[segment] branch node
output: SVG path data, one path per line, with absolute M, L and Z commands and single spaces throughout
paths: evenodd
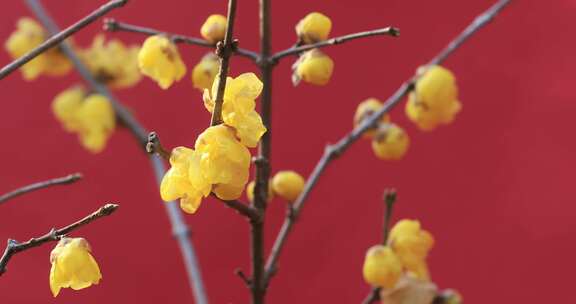
M 148 135 L 148 139 L 145 147 L 148 154 L 157 154 L 167 161 L 169 161 L 171 154 L 171 153 L 166 150 L 162 145 L 160 141 L 159 137 L 156 132 L 150 132 Z
M 104 31 L 115 32 L 119 30 L 119 26 L 117 21 L 113 18 L 105 18 L 103 22 L 103 29 Z
M 246 276 L 242 269 L 238 268 L 233 272 L 239 277 L 240 277 L 245 284 L 248 288 L 251 288 L 252 284 L 252 280 Z

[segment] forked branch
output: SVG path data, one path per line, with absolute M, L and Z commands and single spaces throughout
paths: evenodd
M 41 245 L 48 242 L 59 241 L 62 237 L 79 228 L 105 216 L 111 215 L 119 206 L 115 204 L 107 204 L 94 212 L 78 221 L 57 230 L 53 229 L 43 236 L 31 239 L 26 242 L 20 243 L 13 239 L 9 239 L 4 253 L 0 259 L 0 276 L 6 271 L 8 263 L 13 256 L 18 253 Z
M 411 78 L 400 86 L 394 94 L 390 96 L 379 110 L 368 117 L 356 128 L 346 135 L 336 144 L 327 146 L 325 152 L 309 177 L 301 194 L 293 204 L 294 208 L 293 216 L 286 218 L 276 239 L 266 264 L 266 283 L 268 284 L 271 277 L 276 272 L 276 265 L 286 242 L 288 236 L 293 227 L 295 220 L 300 214 L 309 195 L 330 162 L 345 152 L 349 146 L 350 146 L 360 138 L 362 134 L 377 124 L 381 117 L 387 113 L 403 99 L 409 92 L 413 90 L 416 79 Z M 462 32 L 453 40 L 437 55 L 427 64 L 440 64 L 451 54 L 461 46 L 464 42 L 492 20 L 495 16 L 511 2 L 511 0 L 500 0 L 486 11 L 480 15 Z
M 38 190 L 58 185 L 65 185 L 73 183 L 81 179 L 82 175 L 79 173 L 75 173 L 62 177 L 55 178 L 48 180 L 39 182 L 22 187 L 0 196 L 0 204 L 1 204 L 9 200 L 24 194 Z
M 23 56 L 0 69 L 0 80 L 8 75 L 23 65 L 49 49 L 56 46 L 64 40 L 88 25 L 92 23 L 102 16 L 114 9 L 122 6 L 126 4 L 128 0 L 112 0 L 107 3 L 62 31 L 55 33 L 41 44 L 40 45 Z

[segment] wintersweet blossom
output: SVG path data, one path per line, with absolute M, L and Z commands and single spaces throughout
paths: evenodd
M 23 17 L 18 20 L 17 24 L 17 28 L 9 37 L 5 43 L 5 48 L 13 59 L 18 59 L 43 43 L 48 37 L 48 33 L 34 20 L 27 17 Z M 58 47 L 54 47 L 32 59 L 21 67 L 22 74 L 25 80 L 33 80 L 41 75 L 58 76 L 64 75 L 70 71 L 72 67 L 71 63 L 61 51 Z
M 207 53 L 193 69 L 192 74 L 192 80 L 194 88 L 196 88 L 202 91 L 206 89 L 210 89 L 219 71 L 219 58 L 214 53 L 210 52 L 211 53 Z
M 312 12 L 304 18 L 299 21 L 295 28 L 296 32 L 298 36 L 304 43 L 309 44 L 325 40 L 327 39 L 330 33 L 332 25 L 330 18 L 318 12 Z
M 293 71 L 292 81 L 295 86 L 302 80 L 311 84 L 320 86 L 325 85 L 329 82 L 333 72 L 334 64 L 331 58 L 316 48 L 303 53 L 298 60 L 292 66 Z
M 170 87 L 175 81 L 178 81 L 183 78 L 186 73 L 186 67 L 180 56 L 177 46 L 165 36 L 161 35 L 156 35 L 147 38 L 144 43 L 138 54 L 138 62 L 140 70 L 143 74 L 151 78 L 157 82 L 161 88 L 166 89 Z
M 355 128 L 363 122 L 367 118 L 382 108 L 382 104 L 379 99 L 373 98 L 368 98 L 362 102 L 358 105 L 354 117 L 354 126 Z M 366 138 L 371 138 L 375 135 L 376 127 L 366 131 L 362 136 Z M 390 122 L 390 115 L 386 114 L 381 118 L 380 122 L 385 123 Z
M 386 288 L 394 288 L 402 273 L 402 265 L 399 259 L 390 247 L 382 245 L 375 245 L 368 249 L 365 258 L 363 268 L 363 277 L 366 282 L 374 286 Z
M 455 78 L 452 72 L 443 67 L 436 65 L 419 69 L 418 73 L 420 76 L 416 82 L 414 91 L 409 95 L 405 110 L 408 118 L 416 124 L 421 130 L 428 131 L 432 130 L 442 124 L 448 124 L 452 122 L 457 114 L 461 109 L 461 104 L 458 100 L 458 91 Z
M 404 219 L 395 224 L 390 232 L 389 243 L 390 246 L 395 252 L 405 268 L 416 275 L 419 279 L 429 280 L 429 273 L 426 261 L 429 252 L 434 245 L 434 238 L 428 231 L 421 229 L 420 221 Z
M 224 15 L 214 14 L 208 17 L 202 26 L 200 32 L 202 37 L 208 41 L 214 43 L 223 40 L 225 36 L 227 23 L 227 19 Z
M 120 40 L 114 39 L 106 41 L 104 35 L 97 35 L 93 40 L 92 44 L 89 48 L 81 50 L 78 53 L 81 59 L 97 80 L 114 88 L 125 88 L 130 87 L 136 84 L 141 80 L 142 76 L 139 70 L 138 63 L 138 54 L 141 47 L 135 45 L 129 46 L 124 45 Z
M 57 296 L 62 288 L 70 288 L 77 290 L 86 288 L 94 284 L 98 284 L 102 277 L 99 267 L 97 263 L 91 254 L 91 249 L 87 241 L 82 238 L 65 238 L 60 239 L 57 245 L 52 251 L 50 257 L 50 261 L 52 265 L 49 277 L 50 288 L 54 297 Z
M 299 196 L 303 190 L 305 184 L 305 180 L 301 175 L 294 171 L 290 171 L 280 171 L 273 176 L 272 181 L 272 188 L 275 194 L 284 199 L 290 202 L 295 201 Z
M 372 149 L 376 156 L 384 160 L 401 160 L 408 150 L 410 144 L 410 140 L 406 132 L 399 126 L 393 123 L 380 123 L 374 133 L 372 140 Z
M 267 131 L 259 114 L 255 110 L 255 100 L 261 93 L 263 85 L 256 75 L 252 73 L 244 73 L 235 78 L 228 77 L 226 83 L 222 111 L 222 117 L 225 124 L 231 127 L 235 130 L 236 135 L 244 145 L 251 148 L 256 147 L 261 137 Z M 219 81 L 217 77 L 212 86 L 211 92 L 206 89 L 203 96 L 205 106 L 208 111 L 212 113 L 214 109 L 216 95 L 218 88 Z

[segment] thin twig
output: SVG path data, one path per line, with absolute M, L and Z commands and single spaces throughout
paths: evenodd
M 253 221 L 258 221 L 260 220 L 260 216 L 257 210 L 252 207 L 245 204 L 239 201 L 235 200 L 221 200 L 225 205 L 235 210 L 240 214 L 248 218 Z
M 393 27 L 384 28 L 373 30 L 360 32 L 341 36 L 332 38 L 326 40 L 311 44 L 301 45 L 298 44 L 285 50 L 279 52 L 270 57 L 271 60 L 275 62 L 284 57 L 292 55 L 296 55 L 308 50 L 316 48 L 321 48 L 325 47 L 340 44 L 352 40 L 361 38 L 374 36 L 381 35 L 385 35 L 394 37 L 398 37 L 400 34 L 400 29 Z
M 79 173 L 75 173 L 62 177 L 55 178 L 48 180 L 39 182 L 22 187 L 8 193 L 4 194 L 0 196 L 0 204 L 6 201 L 21 195 L 41 189 L 57 185 L 65 185 L 73 183 L 81 179 L 82 175 Z
M 122 31 L 142 34 L 148 36 L 161 34 L 170 37 L 174 43 L 181 43 L 200 46 L 214 49 L 217 45 L 201 38 L 193 37 L 177 34 L 175 34 L 146 27 L 139 26 L 117 21 L 117 20 L 108 18 L 104 20 L 104 29 L 111 32 Z M 258 60 L 259 56 L 257 53 L 243 48 L 235 48 L 234 53 L 241 56 L 246 57 L 254 61 Z
M 59 240 L 64 236 L 71 232 L 100 218 L 111 214 L 120 206 L 116 204 L 107 204 L 80 220 L 62 228 L 57 230 L 53 229 L 48 233 L 40 237 L 31 239 L 26 242 L 20 243 L 13 239 L 9 239 L 4 253 L 0 259 L 0 276 L 6 271 L 6 267 L 12 256 L 18 253 L 34 247 L 37 247 L 45 243 Z
M 148 134 L 148 141 L 146 145 L 146 152 L 150 154 L 156 154 L 164 159 L 164 160 L 169 161 L 171 154 L 170 152 L 165 149 L 162 145 L 160 141 L 160 139 L 156 132 L 153 131 Z
M 176 202 L 161 203 L 165 206 L 172 228 L 173 235 L 176 239 L 183 257 L 188 278 L 194 299 L 196 304 L 207 304 L 208 302 L 195 249 L 190 238 L 190 232 L 183 218 L 182 212 L 179 206 Z M 132 114 L 129 110 L 122 105 L 112 94 L 105 85 L 98 82 L 78 57 L 70 46 L 66 42 L 62 42 L 60 46 L 65 55 L 69 58 L 78 72 L 94 91 L 107 97 L 112 104 L 114 108 L 119 121 L 131 132 L 139 144 L 143 147 L 146 145 L 148 132 Z M 44 26 L 51 33 L 56 33 L 59 31 L 57 26 L 53 20 L 44 8 L 40 0 L 26 0 L 27 4 Z M 159 157 L 152 155 L 150 159 L 153 170 L 157 183 L 160 184 L 166 170 L 162 161 Z
M 126 4 L 127 0 L 113 0 L 93 11 L 93 12 L 62 31 L 54 33 L 53 35 L 37 47 L 21 57 L 7 65 L 0 70 L 0 79 L 2 79 L 23 65 L 49 49 L 55 46 L 64 40 L 88 25 L 92 23 L 102 16 L 114 9 L 122 6 Z
M 275 273 L 277 263 L 288 236 L 293 226 L 305 203 L 307 198 L 322 174 L 330 162 L 347 150 L 347 148 L 360 138 L 363 133 L 377 124 L 381 117 L 387 113 L 405 97 L 414 87 L 415 79 L 413 78 L 402 84 L 398 90 L 390 97 L 386 101 L 380 109 L 372 115 L 366 118 L 360 125 L 345 136 L 337 143 L 333 145 L 328 145 L 324 153 L 306 182 L 305 186 L 301 194 L 294 203 L 294 216 L 286 218 L 277 236 L 266 265 L 266 276 L 268 281 L 274 272 Z M 500 0 L 489 9 L 479 16 L 441 52 L 429 62 L 431 64 L 440 64 L 451 54 L 465 41 L 495 17 L 511 0 Z
M 216 48 L 216 53 L 220 58 L 220 63 L 218 77 L 218 85 L 216 95 L 211 97 L 214 98 L 214 108 L 212 114 L 210 126 L 214 126 L 222 123 L 222 110 L 224 99 L 224 93 L 226 85 L 229 66 L 229 61 L 234 49 L 236 48 L 237 42 L 233 40 L 233 31 L 236 13 L 236 0 L 229 0 L 228 5 L 228 11 L 225 36 L 223 41 L 218 42 Z

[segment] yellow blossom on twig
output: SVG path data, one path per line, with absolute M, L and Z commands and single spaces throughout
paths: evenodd
M 365 281 L 373 286 L 387 288 L 394 288 L 402 273 L 402 265 L 399 259 L 390 247 L 381 245 L 375 245 L 368 249 L 365 258 L 363 268 L 363 276 Z
M 318 12 L 312 12 L 304 18 L 299 21 L 295 28 L 296 32 L 298 36 L 304 43 L 309 44 L 325 40 L 327 39 L 330 33 L 332 25 L 330 18 Z
M 318 49 L 313 49 L 306 52 L 292 65 L 293 72 L 292 81 L 294 85 L 298 85 L 301 80 L 311 84 L 320 86 L 325 85 L 329 82 L 333 72 L 334 64 L 331 58 Z
M 410 140 L 406 132 L 399 126 L 393 123 L 380 123 L 375 132 L 372 139 L 372 148 L 376 156 L 384 160 L 401 160 L 408 150 L 410 144 Z
M 391 230 L 388 242 L 401 261 L 403 266 L 409 271 L 415 274 L 418 278 L 428 280 L 430 279 L 429 273 L 426 261 L 429 252 L 434 245 L 434 238 L 428 231 L 421 229 L 420 221 L 404 219 L 395 224 Z
M 138 55 L 138 62 L 140 70 L 144 75 L 148 76 L 157 82 L 161 88 L 166 89 L 170 87 L 175 81 L 178 81 L 183 78 L 186 73 L 186 67 L 180 56 L 177 46 L 166 37 L 162 35 L 155 35 L 146 39 Z
M 94 284 L 98 284 L 102 277 L 99 267 L 97 263 L 91 254 L 91 248 L 85 239 L 81 238 L 62 238 L 57 245 L 52 251 L 50 257 L 50 261 L 52 265 L 49 278 L 50 288 L 55 298 L 59 293 L 62 288 L 70 288 L 77 290 L 86 288 Z
M 292 202 L 296 200 L 304 188 L 305 182 L 304 178 L 301 175 L 294 171 L 280 171 L 276 173 L 272 179 L 272 188 L 275 194 L 284 199 L 290 202 Z
M 210 42 L 215 43 L 224 39 L 226 31 L 227 18 L 225 16 L 217 14 L 213 14 L 208 17 L 202 26 L 200 32 L 203 38 Z
M 202 91 L 206 89 L 210 89 L 219 71 L 219 59 L 214 53 L 210 52 L 205 55 L 197 65 L 193 68 L 192 73 L 192 80 L 194 88 L 196 88 Z

